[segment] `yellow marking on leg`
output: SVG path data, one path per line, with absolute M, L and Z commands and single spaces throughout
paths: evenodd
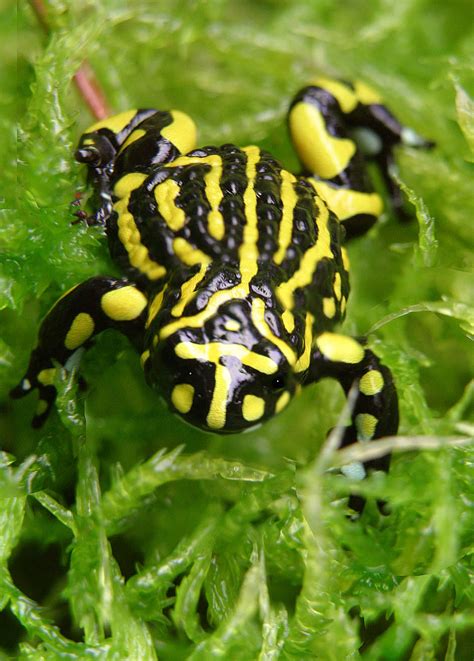
M 291 311 L 287 309 L 283 312 L 281 317 L 282 319 L 283 324 L 285 328 L 288 333 L 292 333 L 293 332 L 295 327 L 295 323 L 294 316 Z
M 351 364 L 356 364 L 361 362 L 365 353 L 364 349 L 354 338 L 334 333 L 326 332 L 319 335 L 316 339 L 317 346 L 323 355 L 331 361 L 340 362 Z
M 287 390 L 281 394 L 276 403 L 275 408 L 275 413 L 280 413 L 288 404 L 290 400 L 290 394 Z
M 138 111 L 134 109 L 132 110 L 123 112 L 99 121 L 89 127 L 85 132 L 86 134 L 97 131 L 102 128 L 105 128 L 110 130 L 116 134 L 120 133 L 132 120 L 136 115 Z
M 377 418 L 371 414 L 365 413 L 360 413 L 355 418 L 355 423 L 358 433 L 358 440 L 363 441 L 367 441 L 372 439 L 378 422 Z
M 282 215 L 279 228 L 278 245 L 278 249 L 275 253 L 273 259 L 276 264 L 281 264 L 284 258 L 291 241 L 293 226 L 293 213 L 298 198 L 293 185 L 296 179 L 293 175 L 285 170 L 281 170 L 281 176 L 282 180 L 281 187 Z
M 37 380 L 43 385 L 47 386 L 53 384 L 56 372 L 56 368 L 47 368 L 49 369 L 44 369 L 39 372 L 37 376 Z
M 289 280 L 280 284 L 277 288 L 277 294 L 284 307 L 291 310 L 294 306 L 293 294 L 296 289 L 304 287 L 310 284 L 314 276 L 318 263 L 325 257 L 331 258 L 333 255 L 330 245 L 330 235 L 328 227 L 329 212 L 325 204 L 319 199 L 315 197 L 315 202 L 319 209 L 319 215 L 317 219 L 318 231 L 318 237 L 316 243 L 307 250 L 302 256 L 298 270 L 293 274 Z
M 178 231 L 183 228 L 186 220 L 186 216 L 183 210 L 176 205 L 176 199 L 180 192 L 180 187 L 173 179 L 168 179 L 157 185 L 154 190 L 154 196 L 158 206 L 158 210 L 162 216 L 169 228 L 174 231 Z
M 92 317 L 88 313 L 82 312 L 75 317 L 65 338 L 65 346 L 68 350 L 72 350 L 76 349 L 85 343 L 92 335 L 94 331 L 94 322 Z
M 344 314 L 346 309 L 347 301 L 346 297 L 343 296 L 340 303 L 341 314 Z
M 36 416 L 40 416 L 45 413 L 48 408 L 48 402 L 40 399 L 37 404 L 36 408 L 35 413 Z
M 341 255 L 344 268 L 348 273 L 350 269 L 350 262 L 347 250 L 345 247 L 341 247 Z
M 358 100 L 353 90 L 342 82 L 332 79 L 324 77 L 319 77 L 310 82 L 312 85 L 320 87 L 328 91 L 338 102 L 343 112 L 347 114 L 351 112 L 357 105 Z
M 189 412 L 192 406 L 194 397 L 194 387 L 190 384 L 177 384 L 173 389 L 171 396 L 171 400 L 176 409 L 181 413 L 185 414 Z
M 251 317 L 254 324 L 261 336 L 265 338 L 276 346 L 285 357 L 289 364 L 293 367 L 296 363 L 296 356 L 292 348 L 285 342 L 274 334 L 266 321 L 264 317 L 265 311 L 265 302 L 261 299 L 257 298 L 252 302 Z
M 242 408 L 242 414 L 245 420 L 250 422 L 255 421 L 259 419 L 264 415 L 265 407 L 265 401 L 263 398 L 250 394 L 244 396 Z
M 326 318 L 330 319 L 334 318 L 334 317 L 336 313 L 336 306 L 334 298 L 325 297 L 324 299 L 323 297 L 323 312 Z
M 361 393 L 367 396 L 373 396 L 381 392 L 383 388 L 384 384 L 384 380 L 383 376 L 381 372 L 377 370 L 370 370 L 364 374 L 361 378 L 359 382 L 359 389 Z
M 175 254 L 185 265 L 190 266 L 198 264 L 208 264 L 211 262 L 211 258 L 206 254 L 194 246 L 185 239 L 181 237 L 178 237 L 173 240 L 173 249 Z
M 149 358 L 150 354 L 150 350 L 146 350 L 141 354 L 140 359 L 140 360 L 142 368 L 144 367 L 146 362 Z
M 180 298 L 177 303 L 173 307 L 171 311 L 173 316 L 177 317 L 181 316 L 185 307 L 192 299 L 196 291 L 198 285 L 204 277 L 207 271 L 208 265 L 207 262 L 201 264 L 199 271 L 181 285 Z
M 249 292 L 249 284 L 252 277 L 258 272 L 258 253 L 257 244 L 258 236 L 256 206 L 256 195 L 254 189 L 254 182 L 256 171 L 256 166 L 260 158 L 260 151 L 255 145 L 242 149 L 247 155 L 246 173 L 248 180 L 247 188 L 244 194 L 244 200 L 246 215 L 246 224 L 244 228 L 242 244 L 239 249 L 239 262 L 241 277 L 241 283 L 231 288 L 214 293 L 209 300 L 206 308 L 199 313 L 191 317 L 185 317 L 169 324 L 160 331 L 160 338 L 165 339 L 177 330 L 188 327 L 193 328 L 199 327 L 215 313 L 221 304 L 231 299 L 245 299 Z M 174 243 L 175 252 L 182 248 L 182 255 L 178 254 L 179 258 L 187 264 L 202 263 L 204 254 L 196 250 L 189 244 L 182 239 L 176 239 Z M 182 156 L 175 160 L 172 165 L 181 165 L 201 163 L 206 162 L 206 158 Z
M 323 178 L 330 179 L 336 176 L 346 169 L 356 151 L 356 145 L 352 140 L 345 138 L 335 138 L 328 133 L 324 117 L 317 107 L 307 102 L 298 102 L 289 112 L 289 125 L 292 139 L 299 157 L 308 171 L 314 173 Z
M 109 291 L 102 296 L 101 303 L 101 307 L 105 314 L 111 319 L 115 321 L 129 321 L 138 318 L 143 311 L 147 304 L 147 299 L 141 291 L 132 286 L 126 286 L 122 288 Z
M 383 205 L 381 197 L 376 193 L 367 193 L 349 189 L 335 187 L 328 183 L 320 181 L 310 177 L 308 180 L 316 191 L 324 200 L 340 221 L 343 221 L 357 214 L 366 214 L 378 217 L 383 211 Z
M 383 102 L 382 98 L 378 93 L 365 83 L 361 81 L 356 81 L 354 85 L 355 89 L 355 93 L 359 102 L 364 105 L 378 104 L 382 104 Z
M 177 110 L 171 110 L 172 123 L 161 130 L 161 136 L 168 140 L 183 154 L 195 148 L 197 133 L 194 121 L 187 115 L 181 111 Z
M 132 131 L 132 132 L 129 136 L 121 146 L 119 152 L 119 153 L 123 152 L 124 149 L 134 142 L 146 135 L 146 131 L 143 129 L 136 129 Z
M 305 322 L 304 350 L 297 360 L 295 366 L 295 372 L 300 372 L 304 371 L 308 369 L 310 364 L 313 340 L 313 330 L 314 316 L 310 313 L 307 312 Z
M 140 173 L 129 173 L 120 179 L 114 187 L 114 193 L 119 199 L 114 205 L 114 209 L 118 216 L 117 222 L 119 239 L 127 252 L 130 264 L 151 280 L 155 280 L 164 276 L 166 272 L 165 268 L 150 258 L 148 249 L 142 244 L 140 233 L 135 223 L 133 216 L 128 210 L 128 206 L 132 192 L 136 189 L 141 186 L 147 175 Z
M 342 290 L 342 285 L 341 276 L 339 272 L 336 272 L 334 276 L 333 284 L 333 288 L 334 294 L 337 300 L 341 300 Z
M 160 292 L 155 295 L 151 303 L 149 308 L 147 321 L 144 328 L 148 328 L 160 310 L 163 300 L 166 287 L 164 287 Z

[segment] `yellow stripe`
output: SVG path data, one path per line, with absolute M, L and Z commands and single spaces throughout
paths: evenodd
M 114 209 L 118 216 L 117 224 L 118 226 L 118 236 L 125 250 L 127 251 L 130 264 L 151 280 L 155 280 L 164 276 L 166 272 L 165 268 L 150 258 L 148 249 L 142 244 L 140 233 L 135 223 L 133 216 L 128 210 L 131 193 L 140 186 L 146 178 L 146 175 L 141 173 L 129 173 L 120 179 L 115 186 L 114 193 L 119 199 L 114 205 Z
M 338 102 L 341 108 L 344 113 L 350 113 L 357 105 L 358 100 L 355 94 L 348 86 L 341 82 L 336 80 L 324 77 L 319 77 L 311 82 L 311 84 L 322 88 L 328 91 Z
M 173 249 L 175 254 L 185 265 L 190 266 L 198 264 L 208 264 L 211 262 L 211 258 L 206 254 L 191 244 L 185 239 L 181 237 L 176 237 L 173 242 Z
M 296 364 L 296 356 L 292 348 L 272 332 L 264 317 L 265 309 L 265 304 L 263 300 L 257 298 L 252 303 L 251 317 L 255 326 L 261 335 L 275 345 L 285 357 L 290 365 L 293 366 Z
M 161 130 L 161 136 L 171 142 L 183 154 L 194 149 L 196 142 L 196 127 L 193 121 L 189 116 L 182 112 L 177 110 L 171 110 L 170 112 L 173 122 Z
M 319 262 L 325 257 L 331 258 L 333 254 L 330 247 L 330 235 L 328 227 L 329 212 L 325 204 L 320 200 L 316 198 L 315 201 L 319 210 L 319 215 L 317 219 L 318 233 L 318 237 L 316 243 L 305 252 L 300 262 L 299 268 L 288 281 L 281 283 L 277 288 L 277 295 L 285 308 L 289 309 L 293 309 L 294 303 L 293 297 L 294 291 L 298 288 L 304 287 L 310 284 L 313 278 L 316 269 Z
M 293 225 L 293 212 L 298 198 L 293 185 L 296 179 L 293 175 L 285 170 L 281 170 L 281 175 L 282 181 L 281 186 L 282 216 L 279 229 L 278 245 L 278 249 L 274 255 L 273 259 L 276 264 L 281 264 L 284 258 L 291 241 Z
M 208 265 L 207 263 L 202 263 L 198 272 L 195 274 L 188 280 L 183 283 L 181 287 L 180 298 L 178 302 L 173 307 L 171 311 L 173 316 L 180 317 L 184 309 L 194 296 L 197 286 L 203 279 L 206 273 Z
M 154 196 L 158 206 L 159 211 L 169 228 L 174 231 L 178 231 L 183 228 L 186 218 L 184 211 L 176 205 L 176 199 L 180 191 L 180 187 L 173 179 L 168 179 L 155 187 L 154 192 Z
M 131 144 L 139 139 L 145 135 L 146 135 L 146 131 L 143 129 L 135 129 L 129 136 L 121 146 L 119 150 L 119 153 L 123 152 L 123 150 Z
M 148 328 L 158 313 L 161 307 L 163 300 L 166 287 L 165 287 L 157 294 L 156 294 L 151 303 L 149 308 L 147 321 L 144 327 Z
M 97 131 L 102 128 L 108 128 L 116 134 L 121 132 L 132 120 L 138 111 L 134 109 L 107 118 L 92 125 L 84 132 L 87 133 L 91 133 Z
M 325 179 L 331 179 L 345 170 L 356 151 L 356 145 L 352 140 L 344 138 L 335 138 L 328 133 L 323 115 L 316 106 L 306 102 L 299 102 L 291 110 L 289 116 L 289 125 L 292 138 L 297 152 L 304 165 L 309 171 Z
M 365 83 L 361 81 L 355 81 L 355 92 L 357 96 L 358 101 L 362 104 L 367 105 L 376 104 L 380 104 L 384 102 L 378 93 Z
M 349 189 L 336 188 L 327 183 L 310 178 L 308 180 L 316 191 L 325 201 L 329 207 L 336 215 L 340 221 L 342 221 L 357 214 L 368 214 L 376 216 L 380 215 L 383 209 L 383 205 L 381 197 L 376 193 L 366 193 Z
M 304 348 L 303 352 L 296 362 L 295 367 L 295 372 L 301 372 L 307 370 L 309 367 L 311 359 L 312 344 L 313 336 L 312 330 L 314 318 L 311 313 L 307 313 L 305 321 L 305 335 L 304 342 L 305 340 Z
M 160 339 L 165 339 L 180 329 L 188 327 L 198 328 L 215 313 L 221 304 L 231 299 L 245 299 L 249 292 L 249 284 L 252 277 L 258 272 L 258 253 L 257 244 L 258 236 L 256 206 L 256 195 L 254 189 L 254 180 L 256 172 L 256 166 L 260 157 L 260 151 L 254 145 L 243 149 L 247 156 L 246 174 L 248 178 L 248 182 L 244 197 L 244 201 L 247 221 L 244 228 L 243 239 L 239 252 L 241 279 L 241 283 L 232 288 L 219 291 L 212 295 L 205 309 L 193 316 L 179 319 L 165 326 L 160 332 Z M 182 156 L 173 162 L 171 166 L 201 163 L 206 162 L 206 158 Z M 186 244 L 189 248 L 190 253 L 183 246 L 183 253 L 190 260 L 193 253 L 203 255 L 200 251 L 195 250 L 182 239 L 176 239 L 174 243 L 175 252 L 179 250 L 180 246 Z M 186 261 L 187 264 L 202 263 L 204 259 L 200 258 L 193 261 Z M 184 261 L 183 256 L 178 253 L 178 257 Z
M 220 185 L 222 174 L 222 160 L 219 155 L 214 155 L 211 170 L 204 176 L 205 189 L 205 193 L 211 207 L 208 217 L 208 227 L 210 235 L 217 240 L 222 240 L 225 232 L 225 226 L 223 216 L 219 210 L 219 206 L 223 198 L 223 194 Z

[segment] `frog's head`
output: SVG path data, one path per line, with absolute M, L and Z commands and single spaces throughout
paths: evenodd
M 222 304 L 214 312 L 198 317 L 181 319 L 161 329 L 160 337 L 146 367 L 147 379 L 152 386 L 158 387 L 172 409 L 191 424 L 200 428 L 221 433 L 233 433 L 254 427 L 285 408 L 298 388 L 297 376 L 295 372 L 296 358 L 294 351 L 282 337 L 285 333 L 278 316 L 266 308 L 263 300 L 259 298 L 252 301 L 237 299 Z

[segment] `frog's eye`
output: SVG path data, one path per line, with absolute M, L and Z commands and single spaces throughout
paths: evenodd
M 273 390 L 280 390 L 286 387 L 287 383 L 287 374 L 282 372 L 278 374 L 273 378 L 271 382 L 271 386 Z
M 78 149 L 75 153 L 75 158 L 78 162 L 82 163 L 95 165 L 99 163 L 101 157 L 99 151 L 93 146 L 89 146 L 82 148 Z

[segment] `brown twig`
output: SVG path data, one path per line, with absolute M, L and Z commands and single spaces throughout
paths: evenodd
M 73 77 L 74 82 L 81 97 L 89 109 L 94 118 L 98 120 L 104 119 L 111 114 L 104 94 L 87 60 L 84 60 L 78 70 Z M 46 34 L 50 34 L 50 28 L 47 16 L 47 10 L 43 0 L 30 0 L 30 5 L 41 27 Z

